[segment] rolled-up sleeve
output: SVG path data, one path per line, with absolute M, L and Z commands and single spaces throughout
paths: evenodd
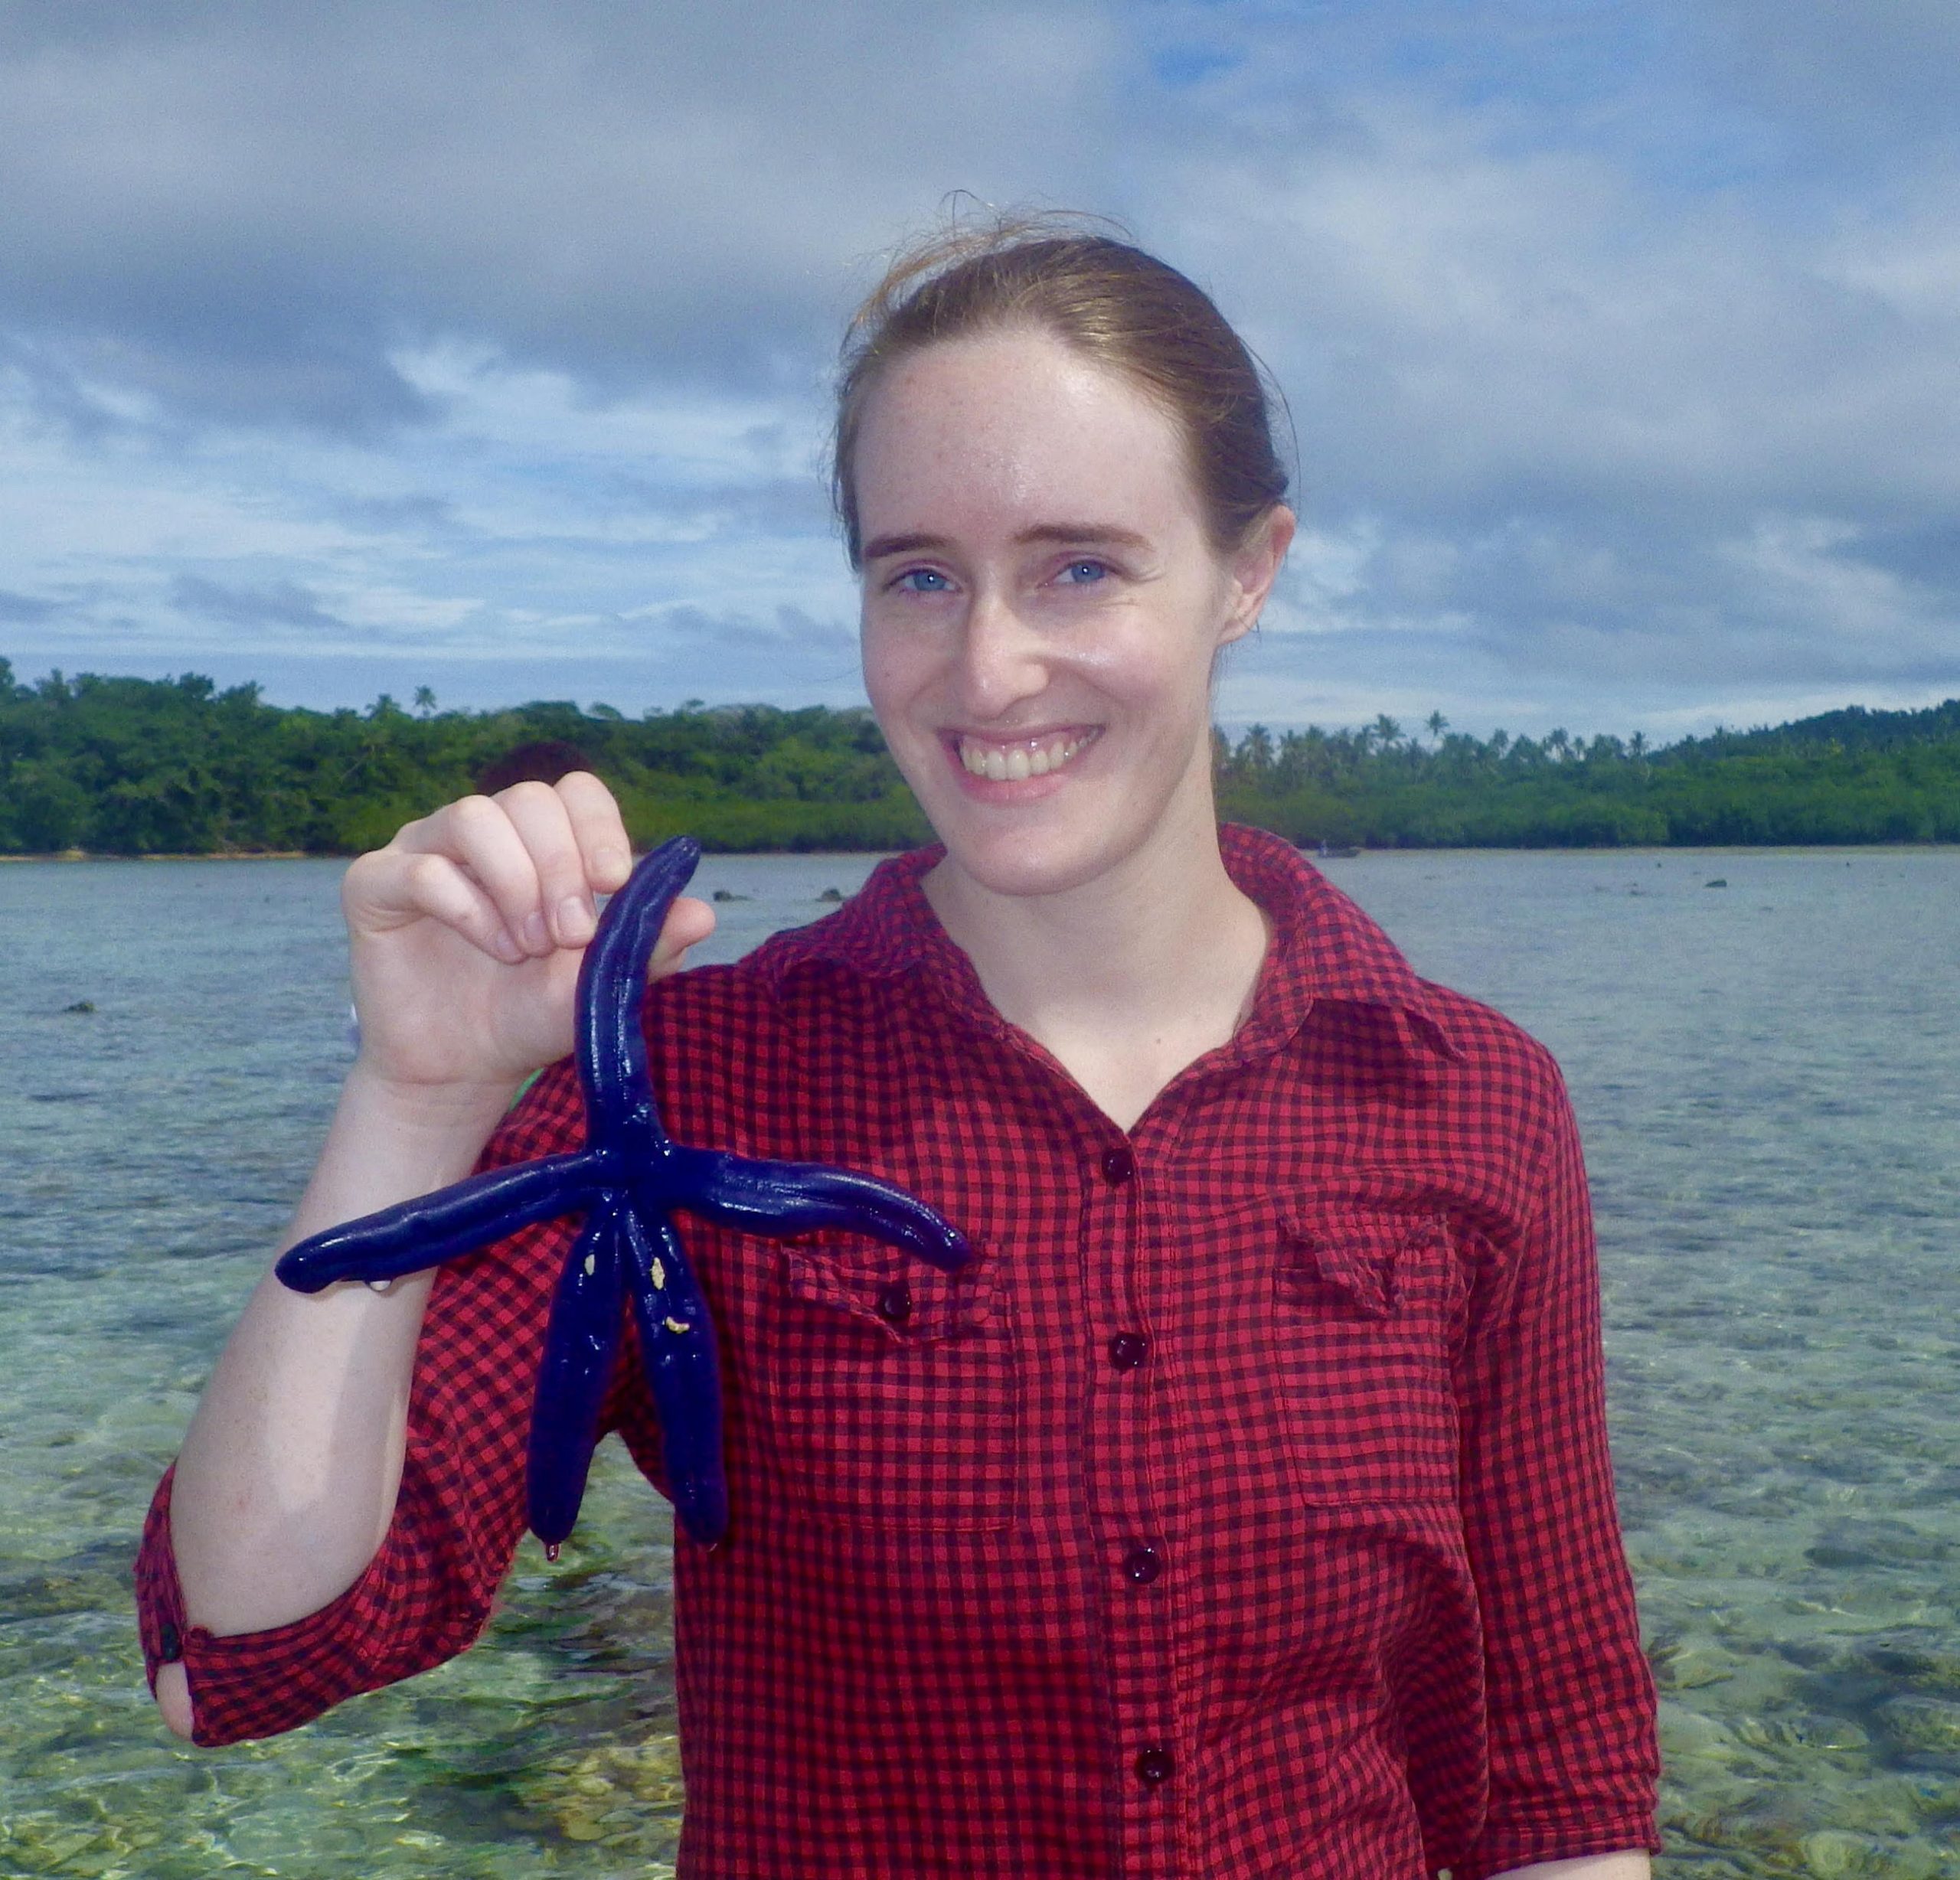
M 281 1627 L 244 1634 L 220 1635 L 188 1624 L 168 1529 L 174 1472 L 164 1478 L 152 1503 L 136 1565 L 139 1631 L 152 1689 L 163 1663 L 182 1662 L 194 1703 L 195 1741 L 207 1746 L 278 1734 L 308 1722 L 348 1697 L 426 1670 L 466 1648 L 479 1634 L 491 1609 L 480 1574 L 454 1571 L 459 1554 L 469 1550 L 481 1560 L 493 1536 L 457 1526 L 451 1497 L 434 1477 L 427 1455 L 411 1451 L 387 1538 L 359 1578 L 324 1609 Z
M 170 1513 L 175 1468 L 163 1477 L 149 1512 L 135 1570 L 139 1634 L 152 1689 L 162 1663 L 181 1661 L 191 1688 L 197 1743 L 211 1745 L 279 1733 L 306 1722 L 348 1697 L 429 1669 L 468 1647 L 482 1631 L 524 1526 L 524 1481 L 531 1393 L 552 1291 L 574 1223 L 547 1222 L 443 1270 L 432 1290 L 418 1348 L 402 1477 L 389 1530 L 368 1568 L 341 1595 L 312 1615 L 264 1631 L 221 1636 L 188 1624 L 172 1542 Z M 486 1148 L 482 1166 L 497 1166 L 566 1147 L 574 1133 L 577 1098 L 555 1072 L 544 1080 Z
M 1587 1186 L 1576 1127 L 1563 1089 L 1546 1059 L 1554 1089 L 1538 1157 L 1535 1202 L 1516 1241 L 1504 1251 L 1470 1331 L 1460 1378 L 1464 1519 L 1485 1635 L 1490 1787 L 1486 1822 L 1472 1858 L 1454 1866 L 1455 1880 L 1478 1880 L 1535 1862 L 1660 1846 L 1654 1827 L 1658 1764 L 1653 1683 L 1640 1644 L 1632 1581 L 1619 1534 L 1606 1425 L 1599 1281 Z

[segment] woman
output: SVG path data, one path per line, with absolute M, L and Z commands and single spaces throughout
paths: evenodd
M 673 973 L 712 917 L 678 902 L 656 960 L 648 1026 L 666 1118 L 677 1140 L 869 1169 L 920 1193 L 965 1229 L 979 1257 L 955 1279 L 841 1233 L 779 1248 L 704 1226 L 690 1232 L 724 1348 L 733 1536 L 718 1550 L 676 1549 L 677 1658 L 688 1800 L 682 1870 L 695 1874 L 1356 1875 L 1645 1875 L 1652 1823 L 1652 1705 L 1612 1508 L 1584 1177 L 1556 1069 L 1492 1012 L 1416 979 L 1380 934 L 1279 841 L 1216 824 L 1210 784 L 1210 681 L 1220 649 L 1254 626 L 1294 530 L 1256 372 L 1230 327 L 1184 277 L 1125 244 L 1037 224 L 936 243 L 897 267 L 854 326 L 839 406 L 836 491 L 861 591 L 864 675 L 880 725 L 943 847 L 886 864 L 845 909 L 730 967 Z M 521 1451 L 544 1313 L 568 1228 L 526 1233 L 438 1277 L 306 1299 L 262 1286 L 227 1347 L 152 1519 L 142 1566 L 145 1646 L 165 1716 L 204 1741 L 269 1732 L 464 1647 L 481 1627 L 521 1529 Z M 363 1042 L 294 1236 L 577 1137 L 577 1093 L 561 1064 L 498 1126 L 519 1081 L 569 1050 L 572 984 L 595 903 L 628 873 L 626 835 L 604 787 L 582 775 L 450 805 L 352 867 L 345 894 Z M 606 1413 L 656 1480 L 659 1447 L 629 1356 Z

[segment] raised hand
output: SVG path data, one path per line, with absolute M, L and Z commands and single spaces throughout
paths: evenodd
M 466 797 L 403 827 L 385 847 L 363 856 L 350 867 L 342 886 L 364 1075 L 401 1089 L 488 1085 L 507 1093 L 526 1075 L 573 1049 L 575 989 L 582 952 L 596 932 L 597 898 L 622 887 L 632 870 L 630 847 L 615 799 L 597 777 L 576 772 L 555 785 L 522 782 L 492 797 Z M 652 961 L 655 977 L 713 928 L 713 913 L 698 901 L 682 900 L 672 909 L 671 933 Z

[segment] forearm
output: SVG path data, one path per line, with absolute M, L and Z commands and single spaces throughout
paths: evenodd
M 294 1294 L 269 1275 L 256 1291 L 218 1362 L 186 1438 L 177 1467 L 171 1528 L 188 1618 L 219 1635 L 264 1630 L 318 1611 L 358 1578 L 385 1536 L 401 1475 L 410 1386 L 430 1277 L 414 1276 L 383 1295 L 358 1284 L 335 1287 L 313 1297 Z M 325 1148 L 285 1243 L 462 1178 L 473 1166 L 509 1094 L 487 1089 L 412 1098 L 368 1080 L 358 1069 L 343 1092 Z
M 1627 1851 L 1532 1864 L 1493 1876 L 1491 1880 L 1650 1880 L 1651 1871 L 1650 1857 L 1643 1851 Z
M 618 889 L 630 871 L 630 848 L 616 801 L 596 777 L 576 772 L 552 786 L 525 782 L 492 798 L 469 796 L 405 826 L 387 846 L 356 860 L 342 882 L 352 981 L 364 1043 L 286 1243 L 449 1185 L 469 1173 L 524 1076 L 571 1050 L 575 987 L 599 896 Z M 369 1653 L 364 1639 L 337 1640 L 328 1671 L 283 1708 L 220 1686 L 229 1641 L 334 1611 L 388 1541 L 405 1477 L 412 1491 L 403 1520 L 426 1554 L 428 1523 L 453 1539 L 472 1516 L 424 1506 L 422 1490 L 443 1481 L 409 1465 L 409 1402 L 432 1281 L 421 1275 L 381 1294 L 351 1284 L 302 1297 L 269 1277 L 256 1291 L 215 1369 L 189 1432 L 139 1565 L 147 1588 L 145 1649 L 165 1718 L 181 1732 L 191 1728 L 190 1666 L 201 1657 L 233 1735 L 416 1669 L 414 1641 Z M 408 1615 L 431 1650 L 460 1650 L 492 1591 L 467 1571 L 466 1611 L 441 1594 Z M 713 926 L 705 906 L 677 902 L 652 967 L 658 978 Z M 507 1382 L 488 1353 L 489 1395 Z M 228 1654 L 250 1674 L 250 1640 Z

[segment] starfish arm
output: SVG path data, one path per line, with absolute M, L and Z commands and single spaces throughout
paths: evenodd
M 575 1525 L 598 1434 L 599 1418 L 621 1333 L 624 1277 L 617 1204 L 609 1200 L 594 1208 L 566 1261 L 554 1298 L 535 1392 L 527 1467 L 528 1521 L 552 1556 Z
M 668 911 L 699 863 L 700 845 L 690 837 L 675 837 L 644 858 L 607 906 L 581 964 L 577 995 L 577 1054 L 591 1141 L 609 1141 L 637 1112 L 653 1116 L 641 1012 L 646 971 Z
M 667 1220 L 654 1216 L 651 1237 L 640 1209 L 629 1206 L 623 1216 L 632 1294 L 645 1369 L 661 1425 L 664 1458 L 678 1520 L 694 1540 L 711 1548 L 724 1537 L 728 1527 L 728 1497 L 723 1459 L 721 1399 L 714 1334 L 704 1300 L 677 1234 Z
M 956 1271 L 971 1258 L 971 1247 L 960 1231 L 919 1199 L 875 1177 L 818 1165 L 762 1160 L 714 1151 L 676 1148 L 670 1152 L 663 1188 L 666 1202 L 751 1233 L 777 1239 L 823 1227 L 855 1231 L 908 1251 L 946 1271 Z
M 584 1150 L 480 1173 L 446 1188 L 401 1203 L 324 1231 L 297 1243 L 281 1256 L 274 1270 L 280 1281 L 292 1290 L 311 1294 L 343 1281 L 384 1281 L 427 1268 L 488 1244 L 535 1222 L 583 1208 L 605 1169 L 603 1157 Z

